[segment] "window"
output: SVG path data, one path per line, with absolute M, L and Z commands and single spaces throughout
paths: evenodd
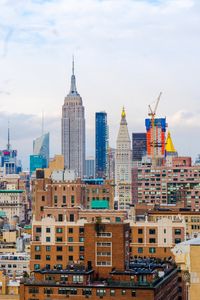
M 56 233 L 62 233 L 63 231 L 63 229 L 61 228 L 56 228 Z
M 51 251 L 51 246 L 46 246 L 46 251 L 49 251 L 47 252 Z
M 35 246 L 35 251 L 40 251 L 41 249 L 41 247 L 39 246 Z
M 62 222 L 63 220 L 63 215 L 62 214 L 58 214 L 58 221 Z
M 126 295 L 126 290 L 121 290 L 121 295 Z
M 110 296 L 115 296 L 115 291 L 116 290 L 112 289 L 110 291 Z
M 75 199 L 74 195 L 71 195 L 71 204 L 74 204 L 75 200 Z
M 37 287 L 29 287 L 29 293 L 34 294 L 39 293 L 39 288 Z
M 40 260 L 41 259 L 41 255 L 35 255 L 35 259 L 38 260 Z
M 68 237 L 68 242 L 73 242 L 73 237 Z
M 79 227 L 79 233 L 82 234 L 84 233 L 84 227 Z
M 75 275 L 72 277 L 72 281 L 77 283 L 78 282 L 83 282 L 83 275 Z
M 155 234 L 155 232 L 156 234 L 155 229 L 149 229 L 149 234 Z
M 50 255 L 46 255 L 46 260 L 50 261 L 49 260 L 51 259 Z
M 112 233 L 110 232 L 100 232 L 96 234 L 98 235 L 96 236 L 101 237 L 112 237 Z
M 58 255 L 57 257 L 56 255 L 57 261 L 62 261 L 62 255 Z
M 138 234 L 143 234 L 143 229 L 141 228 L 138 229 Z
M 56 237 L 56 242 L 62 242 L 63 241 L 62 237 Z
M 88 288 L 84 288 L 83 290 L 82 288 L 82 295 L 92 295 L 92 289 Z
M 181 235 L 181 229 L 175 229 L 175 235 Z
M 104 289 L 97 289 L 96 292 L 97 297 L 98 296 L 102 296 L 106 295 L 106 290 Z
M 143 253 L 143 248 L 141 247 L 138 248 L 138 253 Z
M 69 246 L 68 249 L 69 252 L 73 252 L 73 246 Z
M 149 241 L 149 243 L 156 243 L 156 239 L 154 238 L 150 238 Z
M 57 195 L 54 195 L 54 204 L 58 204 L 57 203 L 58 198 Z
M 39 236 L 35 236 L 35 241 L 40 241 L 40 237 Z
M 41 233 L 41 227 L 36 227 L 36 233 Z
M 44 294 L 49 294 L 47 295 L 53 294 L 53 289 L 51 288 L 44 288 Z
M 73 228 L 68 228 L 68 233 L 73 233 Z
M 79 251 L 82 252 L 84 251 L 84 246 L 79 246 Z
M 62 246 L 57 246 L 56 249 L 59 253 L 60 252 L 62 251 Z
M 69 261 L 72 262 L 73 262 L 73 256 L 69 256 Z
M 34 264 L 34 270 L 39 270 L 40 268 L 40 264 Z
M 46 233 L 50 233 L 51 231 L 51 230 L 48 226 L 46 229 Z
M 84 242 L 84 237 L 79 237 L 79 242 Z
M 164 229 L 164 234 L 166 234 L 166 229 Z
M 116 217 L 115 220 L 117 222 L 121 222 L 121 218 L 120 217 Z
M 136 297 L 136 292 L 137 291 L 133 290 L 131 292 L 132 297 Z
M 182 242 L 181 241 L 181 239 L 179 238 L 175 238 L 175 244 Z
M 45 197 L 46 196 L 42 195 L 42 201 L 45 201 Z
M 51 242 L 51 238 L 50 237 L 46 237 L 46 242 Z
M 74 214 L 70 214 L 70 220 L 68 221 L 73 222 L 74 222 Z
M 156 248 L 152 247 L 149 248 L 149 253 L 156 253 Z
M 143 243 L 143 238 L 138 238 L 138 243 Z
M 63 195 L 63 204 L 66 204 L 66 195 Z
M 44 207 L 42 205 L 40 208 L 41 213 L 43 210 L 44 212 Z

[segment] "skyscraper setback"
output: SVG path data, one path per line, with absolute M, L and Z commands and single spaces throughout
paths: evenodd
M 69 93 L 65 98 L 64 103 L 62 109 L 62 153 L 64 157 L 65 168 L 70 169 L 75 171 L 78 177 L 83 177 L 84 173 L 85 163 L 85 124 L 84 107 L 82 103 L 82 99 L 77 90 L 76 85 L 76 79 L 74 73 L 74 61 L 73 59 L 72 68 L 71 85 Z
M 96 131 L 96 147 L 95 151 L 96 155 L 95 159 L 96 163 L 96 176 L 99 177 L 104 177 L 106 176 L 107 158 L 108 139 L 107 120 L 107 113 L 105 112 L 96 112 L 95 118 L 95 122 L 96 126 L 95 125 Z

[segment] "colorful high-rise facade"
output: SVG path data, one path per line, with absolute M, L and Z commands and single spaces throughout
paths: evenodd
M 83 177 L 84 173 L 85 165 L 85 124 L 84 107 L 82 103 L 82 99 L 77 90 L 76 85 L 76 79 L 74 73 L 74 61 L 73 63 L 71 81 L 71 85 L 69 93 L 65 98 L 64 103 L 62 109 L 62 153 L 64 157 L 65 168 L 72 170 L 74 170 L 78 177 Z
M 146 154 L 147 144 L 146 133 L 132 133 L 132 160 L 135 161 L 141 161 L 143 156 L 147 155 Z
M 131 143 L 128 130 L 126 118 L 126 114 L 124 108 L 123 108 L 121 116 L 121 119 L 120 126 L 117 138 L 116 146 L 115 159 L 115 183 L 116 189 L 115 194 L 115 198 L 118 205 L 118 209 L 127 209 L 130 207 L 131 201 L 131 170 L 132 166 L 131 149 Z
M 95 152 L 96 172 L 96 177 L 106 177 L 107 158 L 108 138 L 108 134 L 107 117 L 107 113 L 105 112 L 96 112 L 95 119 L 95 123 L 96 143 Z
M 159 118 L 151 119 L 147 118 L 149 119 L 145 119 L 146 132 L 147 144 L 147 156 L 153 159 L 162 158 L 164 157 L 165 153 L 165 134 L 167 125 L 166 123 L 166 119 L 164 118 Z

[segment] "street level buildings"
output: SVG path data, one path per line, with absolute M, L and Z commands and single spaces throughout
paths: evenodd
M 71 85 L 70 90 L 68 94 L 65 98 L 64 103 L 62 109 L 62 153 L 64 156 L 64 164 L 66 169 L 74 170 L 79 178 L 84 176 L 85 162 L 85 121 L 84 108 L 81 97 L 78 92 L 76 86 L 76 79 L 74 73 L 74 61 L 73 63 L 71 81 Z

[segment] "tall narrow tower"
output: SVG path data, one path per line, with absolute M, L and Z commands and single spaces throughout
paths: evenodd
M 116 190 L 115 192 L 116 200 L 118 203 L 118 208 L 121 209 L 128 209 L 131 202 L 131 169 L 132 165 L 131 152 L 131 143 L 128 130 L 126 118 L 126 114 L 124 108 L 123 108 L 121 116 L 120 128 L 119 129 L 116 145 L 115 160 L 115 180 Z
M 64 103 L 62 107 L 62 153 L 64 156 L 65 168 L 70 169 L 75 171 L 78 177 L 83 177 L 84 173 L 85 161 L 85 126 L 84 107 L 82 104 L 82 99 L 77 90 L 76 85 L 76 79 L 74 73 L 74 59 L 72 63 L 72 68 L 71 85 L 70 90 L 68 94 L 65 98 Z

